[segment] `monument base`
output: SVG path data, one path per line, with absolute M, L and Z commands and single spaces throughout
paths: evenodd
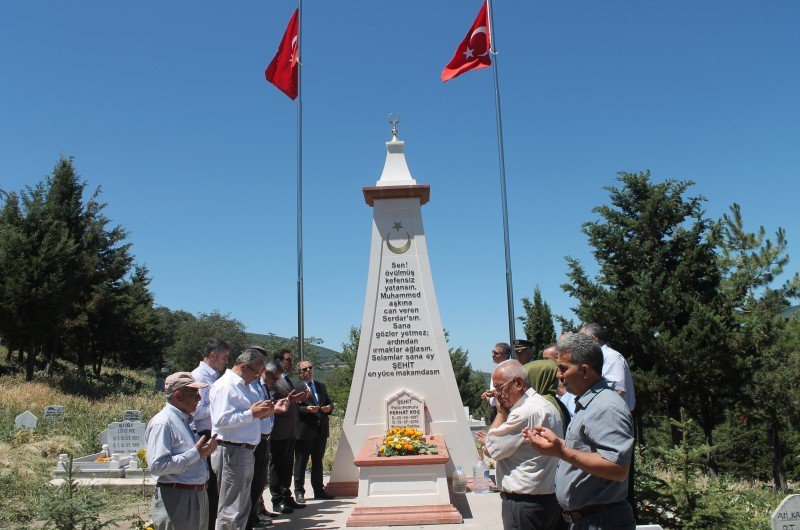
M 324 490 L 327 494 L 336 497 L 356 497 L 358 494 L 358 482 L 330 482 L 325 486 Z
M 450 504 L 443 505 L 407 506 L 375 507 L 356 507 L 347 522 L 347 527 L 405 526 L 413 522 L 414 525 L 453 524 L 463 524 L 463 518 L 456 508 Z
M 442 435 L 432 435 L 426 441 L 437 447 L 437 455 L 423 455 L 384 457 L 377 456 L 376 449 L 382 441 L 381 437 L 369 438 L 353 462 L 359 469 L 359 474 L 357 506 L 347 522 L 347 526 L 370 526 L 407 525 L 411 520 L 416 524 L 450 524 L 463 522 L 462 516 L 450 501 L 450 492 L 445 467 L 450 458 Z

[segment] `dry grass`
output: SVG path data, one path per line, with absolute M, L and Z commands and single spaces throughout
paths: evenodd
M 59 454 L 66 453 L 78 457 L 100 450 L 99 434 L 111 421 L 121 421 L 124 410 L 142 410 L 145 421 L 163 407 L 163 397 L 154 392 L 154 378 L 128 371 L 110 373 L 100 377 L 77 377 L 69 370 L 50 378 L 41 378 L 27 383 L 21 375 L 7 375 L 0 378 L 0 528 L 34 526 L 42 499 L 53 492 L 46 484 L 51 478 Z M 136 493 L 99 491 L 96 493 L 107 501 L 108 511 L 139 501 Z M 40 419 L 36 430 L 17 430 L 13 428 L 14 417 L 28 409 Z M 64 420 L 46 421 L 42 418 L 44 406 L 57 404 L 66 407 Z M 138 393 L 122 393 L 135 388 L 140 389 Z M 96 396 L 92 400 L 85 395 Z

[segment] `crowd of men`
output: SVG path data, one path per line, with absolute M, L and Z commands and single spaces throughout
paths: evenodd
M 334 409 L 324 384 L 314 380 L 314 366 L 307 360 L 298 364 L 299 383 L 292 382 L 294 360 L 289 350 L 282 350 L 270 357 L 264 349 L 254 346 L 245 349 L 227 369 L 231 349 L 224 341 L 215 339 L 208 343 L 204 358 L 193 372 L 176 372 L 165 379 L 166 406 L 148 422 L 146 433 L 146 456 L 152 474 L 157 480 L 151 508 L 154 527 L 158 530 L 255 530 L 271 526 L 274 514 L 290 514 L 305 507 L 305 474 L 311 460 L 311 484 L 315 499 L 330 499 L 323 489 L 322 461 L 329 434 L 329 416 Z M 262 497 L 268 480 L 272 511 L 267 510 Z
M 635 393 L 629 367 L 624 357 L 606 344 L 605 330 L 599 324 L 587 324 L 577 333 L 567 333 L 542 351 L 542 359 L 534 359 L 531 342 L 523 340 L 514 341 L 515 359 L 511 359 L 511 345 L 499 342 L 492 350 L 492 360 L 497 365 L 493 372 L 491 388 L 482 396 L 495 408 L 488 432 L 477 434 L 478 440 L 484 444 L 485 454 L 496 461 L 496 480 L 502 501 L 502 518 L 505 529 L 631 530 L 636 527 L 633 493 L 633 459 L 635 431 L 632 413 L 635 406 Z
M 322 461 L 329 434 L 329 416 L 333 409 L 324 384 L 314 380 L 311 362 L 299 362 L 299 384 L 291 380 L 295 362 L 289 350 L 278 351 L 269 361 L 266 351 L 256 346 L 245 349 L 228 368 L 230 347 L 221 340 L 211 340 L 196 370 L 172 374 L 165 380 L 166 405 L 147 425 L 147 460 L 157 485 L 151 507 L 155 529 L 198 530 L 249 530 L 272 526 L 271 516 L 290 513 L 305 506 L 305 472 L 311 460 L 311 485 L 316 499 L 330 499 L 323 489 Z M 518 340 L 514 342 L 515 360 L 510 344 L 498 343 L 492 350 L 493 369 L 491 388 L 482 395 L 494 408 L 489 429 L 476 435 L 486 454 L 496 462 L 496 483 L 500 492 L 503 526 L 508 529 L 545 530 L 630 530 L 636 527 L 632 484 L 635 431 L 633 417 L 635 394 L 629 367 L 623 355 L 608 346 L 602 326 L 588 323 L 577 333 L 565 333 L 536 360 L 530 341 Z M 272 512 L 267 510 L 262 497 L 268 480 Z

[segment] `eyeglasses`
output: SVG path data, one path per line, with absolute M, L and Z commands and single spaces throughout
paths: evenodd
M 304 367 L 299 369 L 301 370 L 299 371 L 303 372 L 308 371 L 312 371 L 313 369 L 313 367 Z
M 282 359 L 283 362 L 293 363 L 293 358 L 291 357 L 287 358 Z
M 493 356 L 499 356 L 504 354 L 502 352 L 492 351 L 491 354 Z
M 506 385 L 516 380 L 516 378 L 512 378 L 512 379 L 494 388 L 497 394 L 501 394 Z

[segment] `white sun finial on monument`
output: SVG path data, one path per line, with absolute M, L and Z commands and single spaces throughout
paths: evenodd
M 382 174 L 376 186 L 391 186 L 416 185 L 416 181 L 411 176 L 404 154 L 404 141 L 399 140 L 397 136 L 398 132 L 397 128 L 397 124 L 400 120 L 399 114 L 391 113 L 387 119 L 392 126 L 392 137 L 391 141 L 386 142 L 387 155 Z

